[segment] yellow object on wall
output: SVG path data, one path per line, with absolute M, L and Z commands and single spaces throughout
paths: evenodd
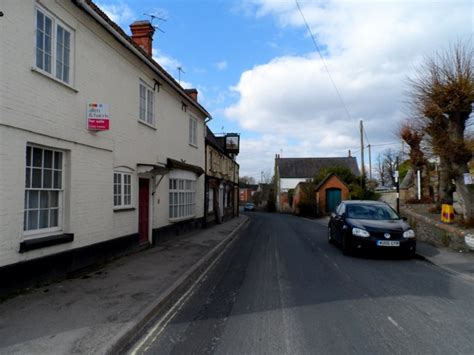
M 442 222 L 447 223 L 453 223 L 454 221 L 454 212 L 453 205 L 446 204 L 442 204 L 441 219 Z

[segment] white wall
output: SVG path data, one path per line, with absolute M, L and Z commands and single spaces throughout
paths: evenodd
M 297 185 L 300 182 L 304 182 L 307 180 L 303 178 L 281 178 L 280 181 L 280 191 L 282 192 L 286 192 L 290 189 L 294 189 Z
M 204 168 L 204 115 L 187 102 L 187 113 L 180 108 L 184 99 L 86 14 L 69 1 L 41 0 L 45 7 L 75 31 L 73 78 L 72 88 L 33 70 L 35 57 L 35 0 L 2 1 L 2 10 L 5 14 L 0 23 L 0 255 L 0 266 L 138 232 L 138 185 L 137 164 L 165 164 L 168 157 Z M 65 150 L 69 167 L 69 181 L 65 192 L 70 206 L 63 231 L 76 234 L 74 242 L 22 254 L 18 253 L 19 244 L 23 239 L 23 218 L 25 162 L 25 151 L 27 142 Z M 113 169 L 118 166 L 127 166 L 134 170 L 132 186 L 132 199 L 135 210 L 124 212 L 114 212 L 112 195 Z M 154 77 L 164 84 L 154 95 L 156 130 L 138 122 L 140 78 L 152 86 Z M 110 104 L 111 126 L 110 131 L 93 133 L 86 129 L 86 105 L 90 101 Z M 168 217 L 168 178 L 164 177 L 153 199 L 153 227 L 157 228 L 170 224 Z M 189 114 L 198 118 L 198 148 L 188 145 Z M 196 217 L 202 217 L 204 204 L 204 176 L 197 180 Z

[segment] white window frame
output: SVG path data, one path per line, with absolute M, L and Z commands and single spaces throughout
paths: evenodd
M 74 59 L 75 37 L 75 33 L 73 29 L 37 3 L 35 7 L 34 17 L 35 21 L 34 30 L 35 35 L 34 38 L 34 64 L 33 68 L 43 74 L 68 86 L 73 86 L 74 80 Z M 38 66 L 37 51 L 40 47 L 37 47 L 38 29 L 38 11 L 43 15 L 45 19 L 47 18 L 51 20 L 51 37 L 50 54 L 51 52 L 50 61 L 50 71 L 47 70 Z M 57 40 L 58 34 L 58 28 L 60 27 L 69 34 L 69 63 L 68 81 L 64 80 L 63 74 L 58 77 L 57 67 L 58 53 L 57 54 L 58 46 Z
M 113 178 L 113 204 L 114 210 L 118 210 L 133 207 L 132 200 L 132 185 L 133 187 L 132 178 L 132 174 L 128 172 L 114 171 Z M 121 177 L 117 180 L 116 177 Z M 128 190 L 128 193 L 125 191 Z
M 191 116 L 189 116 L 189 144 L 195 147 L 199 146 L 198 145 L 197 140 L 197 120 L 195 117 Z
M 23 235 L 26 237 L 35 237 L 63 231 L 64 202 L 64 178 L 65 152 L 58 149 L 30 144 L 27 144 L 25 151 L 25 191 L 23 221 Z M 57 210 L 57 226 L 40 228 L 41 210 L 48 210 L 48 224 L 51 224 L 51 210 Z M 37 224 L 37 229 L 28 229 L 27 225 L 29 220 L 28 215 L 32 211 L 38 211 Z M 41 166 L 34 166 L 34 157 L 33 153 L 34 149 L 41 150 Z M 41 187 L 33 187 L 33 182 L 34 170 L 40 171 Z M 29 204 L 31 196 L 30 192 L 37 192 L 38 192 L 37 208 L 31 208 Z M 45 151 L 52 151 L 52 164 L 49 168 L 45 166 Z M 46 170 L 51 172 L 51 187 L 43 187 Z M 51 197 L 50 192 L 57 192 L 57 206 L 50 207 L 49 202 Z M 41 208 L 42 193 L 48 192 L 48 207 Z M 60 162 L 58 165 L 55 158 L 56 153 L 60 155 Z M 28 148 L 30 148 L 30 157 L 28 157 Z M 59 173 L 59 179 L 56 178 L 56 173 Z M 54 187 L 57 180 L 58 186 Z
M 138 118 L 139 122 L 152 127 L 155 127 L 155 113 L 154 115 L 155 107 L 155 101 L 154 92 L 152 88 L 142 80 L 140 80 L 139 85 L 139 113 Z M 142 95 L 142 89 L 144 93 L 144 98 Z
M 169 182 L 169 219 L 173 221 L 180 220 L 195 218 L 196 208 L 196 180 L 194 179 L 175 177 L 177 178 L 170 177 Z

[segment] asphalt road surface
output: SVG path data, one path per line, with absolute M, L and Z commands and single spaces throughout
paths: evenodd
M 150 330 L 132 350 L 136 354 L 411 354 L 474 354 L 474 284 L 422 260 L 406 260 L 383 256 L 374 258 L 365 256 L 345 257 L 336 246 L 327 244 L 326 227 L 322 222 L 285 215 L 250 212 L 251 220 L 241 237 L 210 271 L 170 317 L 168 322 L 163 322 Z

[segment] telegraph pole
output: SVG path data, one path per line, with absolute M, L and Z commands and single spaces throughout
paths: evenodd
M 368 144 L 369 161 L 369 178 L 371 181 L 372 177 L 372 172 L 371 155 L 371 146 L 372 145 Z
M 362 177 L 361 186 L 364 187 L 365 177 L 364 157 L 364 150 L 363 131 L 363 122 L 364 121 L 360 120 L 360 131 L 361 149 L 361 169 Z

